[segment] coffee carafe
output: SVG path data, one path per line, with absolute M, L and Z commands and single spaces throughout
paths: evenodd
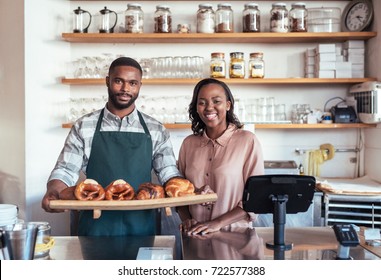
M 88 31 L 88 29 L 91 23 L 92 17 L 90 13 L 89 12 L 78 7 L 78 8 L 74 10 L 73 23 L 73 32 L 76 33 L 87 33 Z M 85 18 L 87 14 L 88 16 L 88 22 L 89 23 L 85 24 Z
M 99 26 L 99 32 L 102 33 L 113 33 L 114 31 L 114 27 L 116 26 L 117 22 L 117 13 L 114 11 L 107 9 L 107 7 L 103 7 L 105 8 L 100 11 Z M 112 21 L 113 14 L 115 18 Z

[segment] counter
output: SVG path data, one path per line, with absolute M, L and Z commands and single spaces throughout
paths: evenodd
M 188 260 L 227 260 L 231 259 L 238 260 L 271 260 L 275 259 L 300 260 L 332 260 L 336 258 L 338 244 L 332 228 L 328 227 L 285 228 L 285 243 L 293 243 L 292 250 L 280 252 L 274 251 L 266 248 L 266 242 L 273 242 L 273 228 L 268 227 L 266 228 L 244 229 L 236 229 L 228 231 L 222 231 L 214 233 L 208 236 L 192 236 L 182 235 L 183 259 Z M 374 247 L 366 246 L 360 231 L 360 245 L 356 247 L 350 248 L 350 256 L 356 260 L 375 260 L 381 258 L 381 247 Z
M 139 236 L 117 237 L 94 237 L 72 236 L 54 236 L 55 244 L 51 250 L 49 256 L 45 259 L 56 260 L 95 260 L 99 259 L 104 260 L 135 260 L 137 256 L 140 247 L 161 247 L 172 248 L 173 254 L 173 258 L 176 259 L 175 252 L 175 236 L 165 235 L 159 236 L 149 236 L 143 237 Z
M 335 259 L 338 246 L 333 230 L 329 227 L 286 228 L 285 237 L 286 243 L 293 243 L 292 251 L 276 252 L 266 248 L 266 242 L 273 242 L 273 227 L 249 229 L 239 228 L 228 231 L 222 231 L 203 236 L 193 236 L 181 235 L 183 260 L 271 260 L 275 259 L 316 260 L 330 260 Z M 91 237 L 63 236 L 54 237 L 55 243 L 47 259 L 56 260 L 89 260 L 93 259 L 112 260 L 135 260 L 140 247 L 169 247 L 173 249 L 173 259 L 179 259 L 175 254 L 175 235 L 161 235 L 157 236 L 137 237 L 132 236 L 124 237 Z M 350 249 L 350 256 L 356 260 L 381 260 L 381 247 L 366 246 L 361 230 L 360 235 L 360 245 Z

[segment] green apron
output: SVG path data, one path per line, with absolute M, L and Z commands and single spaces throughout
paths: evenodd
M 139 111 L 138 114 L 140 122 L 144 129 L 145 133 L 110 131 L 104 131 L 100 132 L 101 125 L 104 113 L 102 110 L 97 123 L 86 173 L 87 177 L 95 180 L 104 187 L 108 186 L 111 182 L 117 179 L 122 179 L 129 183 L 136 190 L 141 183 L 151 181 L 152 158 L 152 140 L 146 125 Z M 102 211 L 100 219 L 93 219 L 93 211 L 89 211 L 85 210 L 80 212 L 79 216 L 78 235 L 83 236 L 113 236 L 130 235 L 134 236 L 139 235 L 155 235 L 156 227 L 155 210 L 138 210 L 134 211 L 112 210 Z

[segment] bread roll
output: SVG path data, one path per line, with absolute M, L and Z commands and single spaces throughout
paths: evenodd
M 131 200 L 134 198 L 135 194 L 133 187 L 125 181 L 121 179 L 119 179 L 112 182 L 106 187 L 105 192 L 105 199 L 108 200 Z
M 77 185 L 74 191 L 74 193 L 75 197 L 79 200 L 96 200 L 94 201 L 103 200 L 105 197 L 105 191 L 101 185 L 96 181 L 92 179 L 86 179 L 86 180 Z
M 136 199 L 141 200 L 154 199 L 161 198 L 165 198 L 165 194 L 164 189 L 161 185 L 159 185 L 147 182 L 140 185 L 138 188 Z
M 182 178 L 171 178 L 167 183 L 165 187 L 165 191 L 168 196 L 171 197 L 177 197 L 193 195 L 196 193 L 194 193 L 195 189 L 194 186 L 189 180 Z

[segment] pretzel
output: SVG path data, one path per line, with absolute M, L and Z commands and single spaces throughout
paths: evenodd
M 140 185 L 138 188 L 136 199 L 141 200 L 153 199 L 160 198 L 165 198 L 165 194 L 164 189 L 161 185 L 158 185 L 148 182 Z
M 86 179 L 86 180 L 77 185 L 74 191 L 74 193 L 75 197 L 79 200 L 93 200 L 97 201 L 99 200 L 103 200 L 105 196 L 105 191 L 101 185 L 96 181 L 92 179 Z
M 112 182 L 106 187 L 105 192 L 105 199 L 108 200 L 131 200 L 134 198 L 135 194 L 133 187 L 125 181 L 121 179 L 119 179 Z

